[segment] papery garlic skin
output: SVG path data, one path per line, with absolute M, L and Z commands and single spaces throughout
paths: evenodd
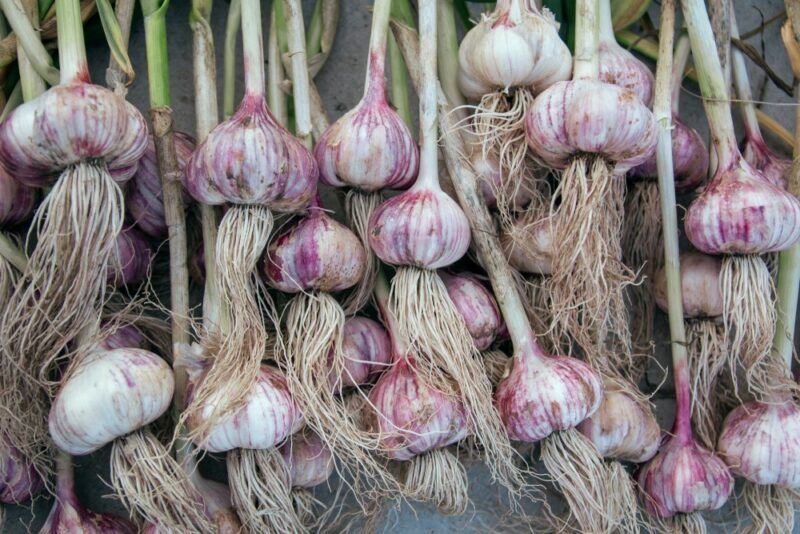
M 334 466 L 333 456 L 330 450 L 317 435 L 309 431 L 304 431 L 295 435 L 282 446 L 280 451 L 288 468 L 292 487 L 311 488 L 325 482 L 333 472 Z
M 138 169 L 128 184 L 125 196 L 125 205 L 129 221 L 151 237 L 160 238 L 167 237 L 168 230 L 166 222 L 162 194 L 162 186 L 155 147 L 152 139 L 148 139 L 147 147 L 142 157 L 139 161 Z M 183 172 L 187 162 L 195 148 L 195 139 L 187 134 L 179 132 L 174 132 L 174 141 L 179 169 Z M 184 191 L 183 198 L 184 203 L 188 202 L 191 197 Z
M 545 274 L 552 274 L 553 270 L 554 239 L 553 228 L 550 218 L 542 218 L 532 223 L 521 218 L 514 221 L 510 227 L 501 234 L 500 241 L 507 258 L 511 266 L 522 273 Z
M 495 395 L 495 404 L 511 439 L 528 442 L 536 442 L 555 432 L 573 428 L 598 409 L 603 398 L 603 384 L 597 375 L 584 363 L 571 357 L 538 355 L 533 356 L 524 351 L 515 357 L 509 373 L 498 385 Z
M 338 377 L 331 373 L 330 382 L 341 389 L 345 387 L 352 387 L 365 384 L 388 368 L 391 362 L 392 356 L 391 344 L 388 333 L 378 322 L 364 317 L 351 317 L 346 320 L 343 331 L 341 351 L 344 359 L 345 369 Z
M 94 512 L 81 505 L 76 499 L 72 500 L 56 499 L 45 524 L 39 532 L 44 534 L 134 534 L 138 531 L 135 526 L 128 520 L 118 516 Z
M 780 157 L 772 151 L 764 144 L 763 140 L 757 140 L 750 138 L 746 138 L 742 151 L 742 156 L 751 166 L 757 170 L 773 185 L 782 189 L 786 189 L 787 185 L 787 178 L 791 169 L 792 164 L 791 160 Z
M 0 166 L 0 227 L 14 225 L 26 220 L 32 215 L 38 199 L 37 191 L 33 188 L 17 181 Z
M 729 168 L 720 168 L 700 196 L 692 202 L 686 213 L 684 224 L 687 237 L 697 249 L 708 254 L 758 254 L 783 250 L 800 241 L 800 201 L 785 191 L 771 184 L 740 156 Z
M 4 439 L 0 439 L 0 502 L 7 504 L 18 504 L 30 499 L 41 491 L 44 487 L 43 480 L 33 465 L 25 459 L 17 449 L 7 444 Z
M 717 509 L 724 505 L 733 490 L 733 478 L 724 462 L 712 452 L 702 447 L 692 439 L 678 436 L 668 439 L 654 458 L 640 469 L 637 479 L 640 488 L 645 494 L 642 500 L 649 513 L 661 518 L 668 518 L 678 513 L 690 513 Z
M 262 270 L 269 284 L 282 291 L 293 293 L 312 289 L 327 292 L 341 291 L 357 284 L 363 276 L 366 269 L 366 254 L 360 240 L 353 231 L 330 217 L 322 209 L 314 208 L 294 226 L 271 243 L 263 261 Z
M 471 100 L 480 100 L 482 96 L 497 91 L 506 91 L 512 88 L 529 88 L 537 93 L 556 82 L 569 79 L 572 68 L 572 60 L 569 50 L 558 35 L 558 26 L 552 14 L 545 8 L 541 14 L 528 3 L 520 0 L 500 0 L 491 14 L 483 14 L 479 23 L 466 34 L 459 47 L 459 85 L 464 96 Z
M 774 485 L 795 490 L 800 488 L 800 417 L 800 411 L 793 401 L 787 401 L 782 403 L 772 404 L 753 402 L 738 406 L 728 415 L 724 421 L 717 445 L 717 451 L 728 465 L 733 473 L 759 485 Z
M 88 83 L 74 82 L 53 87 L 38 97 L 22 104 L 14 110 L 0 126 L 0 164 L 16 179 L 29 186 L 42 187 L 50 183 L 55 173 L 82 161 L 100 160 L 110 168 L 128 168 L 127 172 L 114 175 L 115 180 L 123 181 L 131 176 L 130 167 L 134 167 L 146 149 L 147 129 L 144 118 L 133 105 L 104 87 Z
M 680 254 L 681 290 L 684 316 L 688 318 L 709 317 L 720 317 L 723 313 L 723 299 L 720 282 L 720 277 L 722 266 L 721 258 L 707 255 L 694 251 L 685 251 Z M 661 268 L 654 276 L 654 289 L 655 301 L 662 311 L 667 312 L 666 281 L 665 269 Z
M 62 385 L 52 404 L 49 416 L 49 430 L 54 443 L 60 449 L 72 455 L 82 455 L 94 452 L 118 437 L 123 436 L 156 420 L 169 408 L 174 389 L 174 378 L 171 367 L 157 355 L 142 349 L 124 348 L 105 351 L 91 351 L 77 366 Z
M 616 85 L 634 93 L 641 102 L 648 106 L 652 105 L 654 94 L 655 79 L 649 68 L 635 57 L 628 51 L 619 46 L 616 41 L 606 40 L 601 40 L 598 47 L 599 65 L 599 80 L 607 83 Z
M 378 206 L 369 221 L 370 245 L 381 260 L 392 265 L 414 266 L 426 269 L 438 269 L 450 265 L 462 257 L 469 247 L 471 236 L 469 222 L 458 204 L 440 189 L 415 186 L 408 191 L 386 200 Z
M 657 141 L 657 131 L 655 119 L 651 111 L 632 93 L 617 86 L 595 80 L 581 79 L 555 84 L 538 96 L 528 111 L 525 122 L 527 141 L 536 158 L 549 168 L 564 170 L 574 156 L 585 153 L 601 156 L 613 165 L 616 174 L 621 174 L 645 162 L 654 152 Z
M 153 254 L 145 235 L 133 226 L 124 226 L 122 230 L 116 239 L 116 249 L 113 257 L 107 268 L 107 279 L 110 284 L 119 287 L 140 282 L 145 279 L 148 274 Z
M 268 205 L 291 198 L 291 205 L 284 208 L 298 208 L 309 204 L 315 193 L 318 174 L 316 163 L 306 147 L 277 122 L 268 109 L 263 97 L 246 94 L 235 114 L 212 130 L 206 139 L 198 146 L 186 167 L 185 186 L 194 199 L 206 204 L 219 205 L 226 203 L 239 204 L 259 204 Z
M 648 461 L 657 453 L 661 440 L 661 430 L 651 410 L 647 406 L 621 391 L 616 391 L 607 383 L 604 397 L 597 411 L 578 425 L 578 430 L 586 436 L 595 446 L 600 454 L 605 458 L 641 463 Z
M 302 426 L 304 422 L 299 410 L 293 400 L 284 375 L 272 366 L 262 365 L 258 379 L 252 386 L 245 405 L 234 413 L 222 417 L 198 446 L 208 452 L 223 452 L 237 448 L 256 449 L 267 449 L 276 446 Z M 207 404 L 186 422 L 190 431 L 199 424 L 199 418 L 210 416 L 214 403 L 218 401 L 212 394 Z
M 419 454 L 455 443 L 466 437 L 468 433 L 463 405 L 455 399 L 424 385 L 410 363 L 406 359 L 400 358 L 391 369 L 384 373 L 369 393 L 370 404 L 365 409 L 371 409 L 369 416 L 372 430 L 378 434 L 381 448 L 389 458 L 397 460 L 408 460 Z
M 133 325 L 127 324 L 114 329 L 114 331 L 104 335 L 97 345 L 99 349 L 108 351 L 109 350 L 125 348 L 137 348 L 144 349 L 147 344 L 147 340 L 143 332 Z
M 491 293 L 475 276 L 468 273 L 458 273 L 454 274 L 441 271 L 439 275 L 446 287 L 449 297 L 463 318 L 468 329 L 478 350 L 484 350 L 490 347 L 504 323 L 495 299 Z

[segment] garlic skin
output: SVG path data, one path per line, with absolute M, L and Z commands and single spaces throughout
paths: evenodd
M 598 409 L 603 398 L 603 383 L 588 365 L 574 358 L 559 356 L 547 356 L 537 347 L 527 347 L 515 356 L 509 374 L 498 384 L 495 395 L 495 404 L 511 439 L 528 442 L 537 442 L 555 432 L 572 428 L 591 415 Z
M 535 99 L 525 118 L 526 139 L 536 158 L 546 166 L 558 170 L 566 168 L 573 157 L 584 153 L 595 154 L 609 161 L 614 167 L 615 174 L 622 174 L 646 161 L 653 154 L 657 141 L 656 121 L 651 111 L 631 92 L 614 85 L 595 80 L 580 79 L 567 82 L 560 82 L 550 87 Z
M 358 236 L 347 227 L 333 219 L 320 208 L 314 208 L 295 225 L 270 243 L 262 264 L 262 272 L 270 285 L 284 292 L 294 293 L 313 289 L 325 292 L 341 291 L 357 284 L 363 276 L 366 269 L 366 253 Z
M 258 379 L 252 386 L 245 406 L 234 413 L 222 418 L 198 446 L 207 452 L 218 453 L 238 448 L 255 449 L 266 449 L 274 447 L 300 428 L 305 422 L 293 400 L 284 375 L 272 366 L 262 365 Z M 197 427 L 201 418 L 208 416 L 212 411 L 211 406 L 205 406 L 186 422 L 190 431 Z M 209 401 L 209 405 L 218 401 L 213 395 Z
M 684 316 L 688 318 L 709 317 L 722 317 L 724 307 L 720 283 L 720 275 L 722 267 L 722 258 L 711 256 L 694 251 L 685 251 L 680 254 L 681 288 Z M 654 292 L 656 304 L 662 311 L 667 312 L 666 282 L 665 271 L 663 267 L 655 274 L 654 283 Z
M 36 189 L 21 183 L 16 180 L 0 166 L 0 226 L 11 226 L 27 220 L 32 215 L 38 201 L 38 195 Z
M 109 351 L 109 350 L 125 348 L 137 348 L 144 349 L 147 344 L 147 340 L 143 332 L 136 327 L 130 324 L 126 324 L 117 328 L 112 332 L 105 334 L 99 342 L 97 347 L 101 350 Z
M 330 450 L 317 435 L 310 431 L 304 431 L 296 434 L 281 447 L 280 451 L 288 468 L 292 487 L 311 488 L 326 481 L 334 470 L 333 456 Z
M 388 334 L 381 324 L 365 317 L 352 317 L 346 319 L 342 336 L 341 350 L 344 357 L 345 365 L 344 371 L 338 376 L 331 372 L 330 381 L 333 386 L 338 386 L 339 390 L 369 383 L 376 376 L 383 372 L 390 365 L 392 357 L 391 341 Z
M 516 220 L 500 236 L 501 245 L 511 266 L 522 273 L 542 274 L 547 275 L 553 273 L 553 263 L 554 243 L 553 228 L 550 218 L 541 218 L 532 223 L 527 221 L 524 217 Z
M 750 165 L 758 171 L 773 185 L 782 189 L 786 189 L 787 185 L 787 177 L 791 169 L 792 164 L 791 160 L 780 157 L 768 148 L 762 139 L 758 139 L 751 137 L 746 137 L 742 152 L 742 156 Z
M 471 100 L 480 100 L 483 95 L 499 91 L 507 91 L 512 88 L 529 88 L 535 92 L 539 92 L 556 82 L 569 79 L 572 68 L 572 59 L 569 50 L 558 34 L 558 26 L 553 15 L 546 8 L 540 13 L 531 3 L 518 0 L 500 0 L 492 13 L 482 15 L 480 22 L 466 34 L 459 47 L 459 86 L 465 97 Z
M 99 160 L 116 169 L 129 168 L 127 172 L 115 174 L 114 178 L 121 182 L 131 177 L 130 167 L 134 167 L 146 149 L 147 129 L 144 118 L 132 104 L 102 86 L 77 81 L 52 87 L 40 96 L 17 107 L 0 126 L 0 163 L 10 175 L 22 183 L 34 187 L 42 187 L 51 183 L 54 174 L 71 165 L 88 160 Z
M 125 225 L 116 239 L 115 257 L 113 257 L 107 268 L 107 279 L 110 284 L 117 287 L 138 283 L 144 280 L 149 270 L 153 255 L 149 244 L 144 234 L 132 226 Z
M 724 421 L 717 445 L 717 451 L 730 468 L 733 473 L 759 485 L 774 485 L 795 490 L 800 488 L 800 460 L 797 453 L 800 449 L 800 411 L 793 401 L 774 404 L 751 402 L 737 407 L 729 413 Z
M 7 444 L 4 439 L 0 439 L 0 502 L 7 504 L 18 504 L 30 499 L 41 491 L 44 487 L 43 480 L 32 464 L 26 460 L 17 449 Z
M 644 494 L 643 503 L 648 512 L 660 518 L 668 518 L 678 513 L 690 513 L 709 510 L 716 510 L 725 504 L 733 489 L 733 478 L 724 462 L 712 452 L 700 446 L 694 439 L 676 436 L 667 439 L 657 455 L 640 469 L 637 479 L 640 489 Z
M 471 235 L 468 220 L 458 204 L 440 189 L 415 185 L 412 189 L 384 201 L 373 213 L 369 221 L 369 236 L 370 245 L 378 257 L 387 264 L 412 266 L 434 270 L 450 265 L 462 257 L 469 247 Z
M 155 354 L 145 350 L 133 348 L 124 348 L 105 351 L 92 351 L 80 362 L 62 385 L 52 404 L 49 416 L 49 431 L 55 445 L 60 449 L 72 455 L 84 455 L 98 450 L 118 437 L 123 436 L 156 420 L 169 408 L 174 389 L 174 378 L 171 367 Z
M 623 48 L 613 39 L 601 39 L 598 47 L 599 65 L 599 80 L 607 83 L 616 85 L 635 94 L 639 100 L 647 106 L 652 106 L 654 95 L 655 80 L 651 70 L 631 53 Z
M 67 500 L 60 498 L 56 499 L 45 524 L 39 532 L 44 534 L 136 534 L 137 529 L 129 520 L 115 515 L 94 512 L 81 505 L 76 498 Z
M 692 202 L 685 215 L 684 224 L 687 237 L 697 249 L 708 254 L 759 254 L 784 250 L 800 241 L 800 201 L 784 190 L 772 184 L 741 157 L 737 157 L 731 165 L 720 168 L 699 197 Z
M 364 408 L 370 411 L 369 417 L 371 427 L 378 435 L 381 448 L 388 457 L 395 460 L 407 460 L 425 452 L 452 444 L 466 437 L 468 433 L 463 405 L 450 396 L 446 396 L 441 392 L 425 386 L 408 360 L 401 357 L 391 369 L 384 373 L 369 393 L 370 403 Z
M 375 83 L 368 86 L 367 92 L 357 106 L 341 117 L 322 134 L 314 150 L 314 155 L 319 168 L 321 182 L 332 187 L 351 187 L 368 192 L 378 191 L 382 189 L 405 189 L 413 183 L 419 170 L 419 149 L 405 122 L 386 100 L 385 91 L 382 84 Z
M 648 461 L 657 453 L 661 440 L 661 430 L 653 413 L 647 407 L 619 389 L 615 390 L 613 385 L 606 384 L 605 394 L 598 410 L 578 425 L 577 429 L 590 440 L 604 458 L 640 463 Z
M 673 115 L 673 129 L 671 130 L 673 161 L 674 181 L 676 192 L 682 194 L 695 190 L 705 180 L 709 167 L 709 152 L 705 143 L 696 130 L 687 125 L 677 117 Z M 656 178 L 658 177 L 655 151 L 647 161 L 631 170 L 631 176 L 638 178 Z
M 504 323 L 494 296 L 475 276 L 469 273 L 461 273 L 453 274 L 442 271 L 439 275 L 446 287 L 449 297 L 463 318 L 477 348 L 482 351 L 490 347 Z
M 311 154 L 300 141 L 279 125 L 268 109 L 263 96 L 246 94 L 235 114 L 214 128 L 205 140 L 200 143 L 186 166 L 185 186 L 193 198 L 206 204 L 219 205 L 226 203 L 239 204 L 263 204 L 268 205 L 282 201 L 292 201 L 282 205 L 282 209 L 293 210 L 307 206 L 315 194 L 318 175 L 318 169 Z
M 149 236 L 156 238 L 167 238 L 168 230 L 166 223 L 162 194 L 162 186 L 154 144 L 151 138 L 148 138 L 147 148 L 139 162 L 138 169 L 128 184 L 125 199 L 125 206 L 129 221 Z M 179 169 L 183 172 L 188 161 L 195 147 L 195 139 L 189 135 L 181 132 L 174 132 L 174 141 Z M 183 199 L 184 203 L 188 202 L 191 198 L 184 190 Z

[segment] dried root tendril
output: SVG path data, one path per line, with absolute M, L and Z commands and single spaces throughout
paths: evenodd
M 125 507 L 132 515 L 144 521 L 174 532 L 210 532 L 214 530 L 212 523 L 205 517 L 202 498 L 189 479 L 186 473 L 169 452 L 148 430 L 139 430 L 115 441 L 112 447 L 110 460 L 112 487 Z
M 720 396 L 719 379 L 727 365 L 724 326 L 711 318 L 687 321 L 687 354 L 691 376 L 692 400 L 692 420 L 695 434 L 706 447 L 714 450 L 721 425 L 725 413 L 720 406 Z
M 764 486 L 751 483 L 746 481 L 739 502 L 747 512 L 750 518 L 750 523 L 745 532 L 756 534 L 786 533 L 794 532 L 796 506 L 800 497 L 797 492 L 772 485 Z
M 446 449 L 442 448 L 433 450 L 415 457 L 408 461 L 404 475 L 403 486 L 404 495 L 413 500 L 433 503 L 437 508 L 439 512 L 445 515 L 459 515 L 465 512 L 470 503 L 466 470 L 457 457 Z
M 266 246 L 273 226 L 272 212 L 262 206 L 235 206 L 228 210 L 220 223 L 216 247 L 218 287 L 224 310 L 225 324 L 218 325 L 214 331 L 206 333 L 203 345 L 211 365 L 203 379 L 198 385 L 191 404 L 182 417 L 185 421 L 194 411 L 203 410 L 204 415 L 190 434 L 190 439 L 200 444 L 206 439 L 211 428 L 227 415 L 243 407 L 259 373 L 261 362 L 267 355 L 269 337 L 263 321 L 265 313 L 276 323 L 273 305 L 267 293 L 261 288 L 257 273 L 257 265 Z M 212 396 L 217 402 L 209 403 Z
M 343 306 L 346 315 L 351 316 L 364 307 L 370 300 L 377 276 L 379 262 L 369 243 L 369 236 L 368 225 L 370 217 L 382 200 L 381 193 L 366 193 L 351 189 L 347 194 L 345 201 L 345 212 L 349 226 L 358 236 L 361 241 L 367 255 L 366 268 L 363 276 L 360 282 L 350 293 L 344 301 Z

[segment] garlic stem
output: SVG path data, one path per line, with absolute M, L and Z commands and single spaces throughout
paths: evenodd
M 392 0 L 376 0 L 373 7 L 368 59 L 367 66 L 364 92 L 365 96 L 370 95 L 374 98 L 385 99 L 385 62 L 387 45 L 388 27 Z
M 312 58 L 321 52 L 321 38 L 323 25 L 322 22 L 322 14 L 323 0 L 316 0 L 312 14 L 306 33 L 306 48 L 308 56 Z
M 18 66 L 23 97 L 25 101 L 31 100 L 42 94 L 46 89 L 45 81 L 37 72 L 34 58 L 30 57 L 25 50 L 26 46 L 41 47 L 52 69 L 52 61 L 45 51 L 38 34 L 38 13 L 35 0 L 25 0 L 19 3 L 12 0 L 0 0 L 0 4 L 3 9 L 10 12 L 9 21 L 14 22 L 14 32 L 21 37 L 17 41 L 17 50 Z M 55 73 L 54 80 L 58 81 L 58 71 L 54 69 Z M 15 17 L 24 17 L 24 20 L 15 19 Z M 24 21 L 28 24 L 19 24 Z
M 27 258 L 25 254 L 12 240 L 6 233 L 0 232 L 0 257 L 4 258 L 16 268 L 19 272 L 23 272 L 27 264 Z
M 599 33 L 598 0 L 576 0 L 575 41 L 573 65 L 573 79 L 597 79 L 599 75 L 599 57 L 597 51 L 599 39 Z
M 418 179 L 414 187 L 428 187 L 439 188 L 438 177 L 438 133 L 437 106 L 438 90 L 437 67 L 437 17 L 436 8 L 437 0 L 421 0 L 419 7 L 420 45 L 419 68 L 420 80 L 418 92 L 419 100 L 420 146 L 420 162 Z
M 235 99 L 236 71 L 236 58 L 238 35 L 241 22 L 241 0 L 231 0 L 226 21 L 226 27 L 223 51 L 224 56 L 223 65 L 223 115 L 225 118 L 229 117 L 234 113 L 236 104 Z
M 267 88 L 269 107 L 279 124 L 285 127 L 287 120 L 287 110 L 286 95 L 280 87 L 285 78 L 285 74 L 278 42 L 278 33 L 276 17 L 276 6 L 281 2 L 276 2 L 273 6 L 271 11 L 267 61 L 268 67 Z
M 599 37 L 600 41 L 610 43 L 616 43 L 616 38 L 614 33 L 611 9 L 611 0 L 599 0 Z
M 305 32 L 301 5 L 299 0 L 283 0 L 287 28 L 288 52 L 291 62 L 291 70 L 296 134 L 309 150 L 313 147 L 311 130 L 309 76 L 305 44 Z
M 443 91 L 451 105 L 458 110 L 459 120 L 465 118 L 465 112 L 459 108 L 467 104 L 458 86 L 458 74 L 459 70 L 458 55 L 458 38 L 455 20 L 455 12 L 453 0 L 439 0 L 437 13 L 439 26 L 438 39 L 439 80 Z
M 77 502 L 77 497 L 75 493 L 74 474 L 74 469 L 71 456 L 63 451 L 58 451 L 56 459 L 56 498 L 63 502 L 74 506 Z
M 674 52 L 671 85 L 671 108 L 673 117 L 679 116 L 679 111 L 682 82 L 686 73 L 686 68 L 691 48 L 688 36 L 685 34 L 681 34 L 677 41 Z
M 244 65 L 245 90 L 248 95 L 259 97 L 265 96 L 265 81 L 264 58 L 260 0 L 242 0 L 242 30 Z
M 12 110 L 22 103 L 22 96 L 21 83 L 17 82 L 11 92 L 8 96 L 6 100 L 5 104 L 0 115 L 0 122 L 4 121 L 5 119 Z
M 18 0 L 0 0 L 0 6 L 16 38 L 17 44 L 17 55 L 19 59 L 19 50 L 24 50 L 27 56 L 26 60 L 30 66 L 52 85 L 58 84 L 60 76 L 59 70 L 54 67 L 52 59 L 42 43 L 38 31 L 38 19 L 33 23 L 26 12 L 27 8 Z M 34 18 L 36 12 L 34 8 Z
M 129 43 L 133 14 L 135 8 L 136 0 L 118 0 L 115 4 L 115 16 L 118 22 L 121 40 L 127 46 Z M 109 62 L 109 66 L 106 71 L 106 85 L 116 93 L 124 97 L 127 92 L 127 88 L 125 84 L 126 78 L 123 67 L 115 58 L 115 54 L 110 54 Z M 35 15 L 38 17 L 38 10 Z
M 742 113 L 742 118 L 747 138 L 755 142 L 760 143 L 764 142 L 758 121 L 744 55 L 738 48 L 733 47 L 731 51 L 732 55 L 731 59 L 734 85 L 739 107 Z M 730 12 L 730 25 L 732 38 L 739 39 L 739 33 L 734 11 L 731 5 Z
M 401 52 L 393 34 L 389 36 L 388 50 L 390 62 L 391 82 L 391 101 L 398 113 L 408 126 L 412 127 L 412 121 L 407 69 Z M 413 14 L 408 0 L 392 0 L 390 16 L 395 18 L 412 27 L 414 26 Z
M 671 91 L 675 12 L 674 0 L 663 0 L 662 5 L 659 50 L 659 60 L 657 65 L 654 110 L 654 114 L 659 126 L 659 137 L 657 147 L 657 164 L 662 217 L 663 238 L 665 247 L 664 266 L 666 277 L 668 310 L 674 378 L 677 404 L 674 431 L 683 438 L 691 438 L 691 406 L 690 387 L 683 316 L 683 304 L 680 271 L 680 260 L 672 152 L 672 126 Z
M 79 0 L 56 0 L 56 13 L 58 34 L 57 39 L 61 72 L 60 83 L 65 84 L 79 81 L 88 83 L 90 81 L 85 48 L 80 6 Z
M 682 0 L 683 11 L 691 43 L 692 55 L 696 70 L 711 134 L 711 140 L 719 162 L 718 168 L 728 168 L 736 162 L 740 156 L 737 144 L 729 103 L 727 87 L 710 22 L 703 0 Z

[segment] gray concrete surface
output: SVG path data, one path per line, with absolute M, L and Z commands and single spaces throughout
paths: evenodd
M 360 98 L 365 67 L 370 19 L 367 0 L 342 0 L 341 20 L 333 53 L 317 79 L 329 116 L 336 118 L 355 105 Z M 382 530 L 396 532 L 448 532 L 466 529 L 480 531 L 510 531 L 510 527 L 503 527 L 502 516 L 504 509 L 497 491 L 490 485 L 485 469 L 474 465 L 469 471 L 473 511 L 461 517 L 449 518 L 440 516 L 429 506 L 404 507 L 387 520 Z M 173 0 L 169 15 L 173 104 L 178 129 L 194 132 L 193 89 L 191 79 L 191 41 L 188 21 L 189 0 Z M 107 450 L 76 460 L 77 486 L 79 496 L 85 505 L 97 511 L 124 512 L 118 502 L 107 497 L 110 492 L 104 482 L 108 477 Z M 142 110 L 147 109 L 147 73 L 145 67 L 144 38 L 141 18 L 137 14 L 131 38 L 130 54 L 138 76 L 129 93 L 129 99 Z M 762 108 L 790 130 L 794 129 L 794 108 L 788 105 L 790 99 L 769 83 L 761 92 L 764 76 L 750 63 L 755 95 L 762 100 L 779 105 L 766 105 Z M 779 23 L 771 23 L 763 33 L 750 38 L 749 42 L 757 48 L 765 51 L 765 57 L 776 72 L 787 81 L 792 80 L 789 64 L 779 38 Z M 735 0 L 741 31 L 747 32 L 784 9 L 780 0 Z M 40 498 L 33 507 L 9 507 L 6 532 L 35 531 L 47 515 L 50 505 L 49 501 Z M 706 135 L 707 131 L 696 86 L 687 85 L 682 98 L 682 116 Z M 671 384 L 668 379 L 655 401 L 662 426 L 669 427 L 674 407 L 671 398 Z M 90 46 L 89 55 L 95 80 L 102 81 L 109 54 L 101 43 Z M 215 3 L 212 23 L 218 51 L 222 43 L 227 3 L 221 0 Z M 658 317 L 658 360 L 664 365 L 668 360 L 665 321 Z M 661 382 L 660 372 L 655 370 L 649 379 L 653 384 Z M 730 528 L 718 524 L 710 524 L 712 531 L 721 532 Z M 779 142 L 769 137 L 773 147 L 783 149 Z M 657 5 L 650 9 L 652 17 L 657 20 Z M 725 514 L 717 514 L 713 522 L 725 520 Z M 307 11 L 313 5 L 312 0 L 303 0 Z M 241 92 L 241 71 L 238 86 Z M 220 476 L 219 469 L 210 469 Z

